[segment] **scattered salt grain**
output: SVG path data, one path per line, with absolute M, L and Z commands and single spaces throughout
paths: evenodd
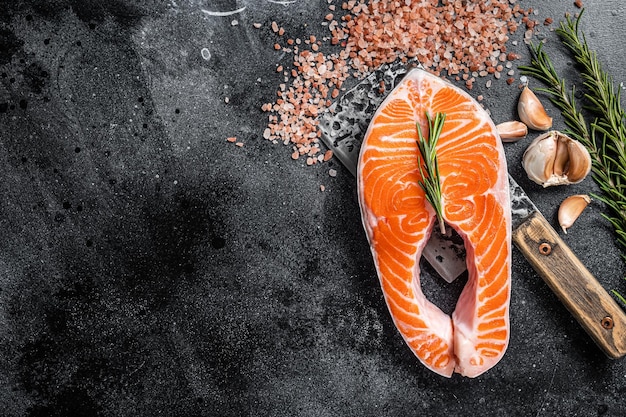
M 337 171 L 334 169 L 329 169 L 328 173 L 330 177 L 336 177 L 337 175 Z

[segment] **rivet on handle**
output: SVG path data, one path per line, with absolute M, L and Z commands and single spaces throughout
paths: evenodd
M 604 316 L 606 317 L 602 318 L 601 323 L 602 327 L 606 329 L 611 329 L 614 327 L 614 323 L 612 318 L 609 316 Z
M 546 256 L 551 254 L 552 248 L 550 244 L 546 242 L 539 244 L 539 251 L 542 255 Z

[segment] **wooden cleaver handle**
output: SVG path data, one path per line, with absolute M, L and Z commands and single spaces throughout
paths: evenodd
M 610 358 L 618 359 L 626 354 L 626 314 L 595 278 L 567 246 L 548 222 L 539 212 L 535 212 L 520 226 L 513 231 L 513 240 L 538 273 L 597 344 Z

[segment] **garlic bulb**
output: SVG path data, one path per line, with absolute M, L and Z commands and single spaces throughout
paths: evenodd
M 519 121 L 508 121 L 496 125 L 496 129 L 503 143 L 504 142 L 515 142 L 523 138 L 527 135 L 528 130 L 527 126 L 523 123 Z
M 558 131 L 554 130 L 539 136 L 533 140 L 524 153 L 522 164 L 529 178 L 533 181 L 545 187 L 556 185 L 574 184 L 583 180 L 591 170 L 591 157 L 585 147 L 579 142 Z
M 546 112 L 542 104 L 532 90 L 526 85 L 521 94 L 518 101 L 518 113 L 520 120 L 530 128 L 536 130 L 546 130 L 552 128 L 552 119 Z
M 567 233 L 567 228 L 570 228 L 583 211 L 591 201 L 590 197 L 587 195 L 574 195 L 565 199 L 561 204 L 558 211 L 558 221 L 564 232 Z

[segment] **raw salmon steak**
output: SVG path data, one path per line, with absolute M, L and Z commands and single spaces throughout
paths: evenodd
M 423 364 L 434 372 L 449 377 L 455 372 L 470 377 L 476 377 L 491 368 L 503 357 L 509 341 L 509 313 L 511 262 L 511 217 L 507 170 L 504 151 L 495 127 L 487 112 L 468 94 L 444 80 L 421 69 L 412 69 L 378 108 L 366 133 L 359 157 L 357 179 L 361 215 L 386 303 L 396 326 L 407 344 Z M 450 317 L 425 297 L 421 288 L 419 260 L 432 231 L 436 216 L 419 184 L 420 175 L 417 123 L 428 139 L 427 113 L 433 118 L 438 113 L 445 113 L 446 117 L 436 149 L 440 172 L 443 214 L 446 227 L 453 227 L 463 239 L 467 256 L 468 280 Z

